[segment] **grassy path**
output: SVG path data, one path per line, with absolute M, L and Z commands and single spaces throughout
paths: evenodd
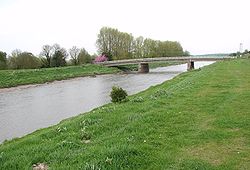
M 86 76 L 99 74 L 103 74 L 116 73 L 120 71 L 116 68 L 107 67 L 96 65 L 85 65 L 83 66 L 73 66 L 67 67 L 49 68 L 37 69 L 15 70 L 0 70 L 0 88 L 13 87 L 20 85 L 35 84 L 40 84 L 42 83 L 49 82 L 57 80 L 63 80 L 76 77 Z
M 59 124 L 49 128 L 40 130 L 25 137 L 7 142 L 0 146 L 0 169 L 28 169 L 37 163 L 43 163 L 52 169 L 226 169 L 250 169 L 250 69 L 250 60 L 236 60 L 220 62 L 201 69 L 185 73 L 171 80 L 130 97 L 128 102 L 119 104 L 109 104 L 94 110 L 86 114 L 65 120 Z

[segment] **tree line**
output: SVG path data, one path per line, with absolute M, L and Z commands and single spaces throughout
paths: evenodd
M 138 37 L 133 37 L 133 35 L 128 33 L 118 31 L 118 29 L 111 28 L 107 27 L 103 27 L 100 31 L 97 38 L 96 45 L 98 49 L 98 53 L 106 54 L 111 61 L 111 59 L 115 60 L 122 59 L 140 58 L 161 57 L 184 56 L 190 55 L 188 51 L 184 51 L 180 43 L 175 41 L 163 41 L 155 40 L 148 38 L 143 38 L 142 36 Z
M 244 52 L 241 52 L 240 51 L 233 53 L 229 54 L 229 56 L 236 57 L 245 56 L 246 55 L 250 55 L 250 51 L 247 49 L 246 48 Z
M 89 63 L 93 62 L 92 61 L 92 56 L 83 48 L 78 48 L 74 46 L 67 51 L 66 49 L 62 47 L 58 44 L 53 44 L 55 45 L 45 45 L 43 46 L 39 56 L 36 56 L 29 52 L 21 52 L 23 51 L 17 49 L 13 51 L 12 52 L 11 54 L 7 56 L 7 53 L 0 51 L 0 69 L 28 69 L 43 68 L 56 67 L 60 67 L 68 65 L 79 65 Z M 69 55 L 71 59 L 67 61 L 66 59 Z
M 129 59 L 134 58 L 164 57 L 179 56 L 185 56 L 189 55 L 189 51 L 184 51 L 180 43 L 175 41 L 164 41 L 154 40 L 149 38 L 137 37 L 133 37 L 133 35 L 128 33 L 118 31 L 117 29 L 106 27 L 101 28 L 96 41 L 96 44 L 99 54 L 107 56 L 109 60 Z M 23 52 L 17 49 L 13 51 L 9 56 L 4 52 L 0 51 L 0 69 L 29 69 L 40 68 L 59 67 L 69 65 L 79 65 L 87 63 L 92 63 L 92 61 L 97 55 L 91 55 L 83 48 L 79 48 L 74 46 L 68 50 L 62 47 L 58 44 L 52 45 L 44 45 L 38 57 L 29 52 Z M 71 60 L 66 60 L 69 56 Z

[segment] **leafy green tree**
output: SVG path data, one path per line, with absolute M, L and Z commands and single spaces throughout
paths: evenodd
M 236 57 L 237 55 L 237 53 L 232 53 L 228 55 L 231 56 Z
M 57 44 L 54 44 L 53 47 L 53 54 L 51 60 L 51 66 L 54 67 L 58 67 L 65 66 L 66 64 L 66 59 L 68 55 L 67 51 L 63 48 L 59 47 L 61 46 Z
M 116 41 L 117 41 L 118 30 L 116 29 L 106 27 L 102 27 L 98 35 L 98 39 L 97 39 L 96 43 L 98 50 L 98 51 L 100 54 L 103 53 L 109 53 L 113 55 Z
M 141 35 L 140 37 L 137 37 L 133 42 L 133 58 L 142 58 L 144 56 L 143 49 L 144 43 L 144 39 Z
M 182 56 L 188 54 L 185 54 L 182 47 L 180 43 L 175 41 L 158 41 L 151 39 L 147 38 L 145 39 L 142 37 L 135 38 L 130 34 L 122 32 L 121 32 L 116 29 L 105 27 L 103 27 L 98 35 L 98 38 L 96 42 L 97 47 L 100 54 L 104 54 L 109 57 L 110 55 L 114 59 L 116 59 L 140 58 L 163 57 Z
M 243 54 L 247 54 L 250 53 L 250 50 L 249 52 L 246 48 L 244 52 L 243 53 Z
M 31 69 L 40 68 L 41 66 L 41 62 L 39 58 L 34 56 L 32 53 L 26 52 L 22 52 L 19 50 L 14 50 L 9 58 L 8 57 L 8 62 L 9 68 L 14 69 Z
M 58 67 L 65 66 L 66 64 L 66 58 L 63 52 L 61 51 L 55 51 L 55 52 L 52 57 L 51 64 L 52 67 Z
M 77 58 L 78 58 L 79 65 L 80 64 L 92 63 L 92 58 L 90 54 L 83 48 L 80 50 L 80 52 Z
M 143 57 L 145 58 L 158 57 L 157 54 L 157 41 L 147 38 L 144 40 L 143 51 L 143 55 L 144 53 Z
M 100 54 L 105 54 L 110 59 L 111 56 L 114 59 L 119 59 L 132 58 L 133 46 L 133 36 L 130 34 L 122 32 L 120 32 L 116 29 L 105 27 L 103 27 L 98 35 L 98 38 L 96 42 L 97 47 Z
M 0 70 L 8 68 L 7 67 L 7 54 L 4 52 L 0 51 Z
M 8 58 L 7 62 L 8 68 L 13 69 L 18 69 L 17 59 L 18 57 L 22 52 L 21 50 L 17 49 L 16 49 L 12 51 L 10 56 Z
M 119 32 L 118 36 L 118 40 L 119 40 L 116 44 L 116 49 L 115 53 L 116 51 L 115 57 L 118 59 L 123 59 L 132 58 L 133 50 L 133 41 L 134 39 L 132 35 L 127 33 Z
M 185 50 L 183 55 L 186 56 L 190 56 L 190 52 L 186 50 L 186 52 Z

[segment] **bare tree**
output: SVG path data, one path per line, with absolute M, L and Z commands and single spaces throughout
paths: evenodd
M 61 46 L 59 44 L 56 43 L 52 46 L 52 50 L 54 54 L 56 51 L 60 51 L 61 50 Z
M 46 64 L 44 64 L 48 67 L 52 66 L 51 65 L 51 59 L 53 54 L 53 50 L 52 46 L 48 45 L 44 45 L 42 48 L 42 53 L 41 51 L 40 55 L 46 57 Z
M 79 63 L 78 57 L 80 53 L 80 49 L 75 46 L 73 46 L 73 47 L 69 49 L 69 53 L 72 59 L 74 65 L 78 65 Z

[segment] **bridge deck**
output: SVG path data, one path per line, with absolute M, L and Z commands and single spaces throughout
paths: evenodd
M 186 62 L 191 61 L 215 61 L 228 59 L 232 59 L 232 57 L 198 57 L 161 57 L 159 58 L 145 58 L 135 59 L 119 60 L 109 61 L 98 63 L 96 64 L 99 64 L 107 66 L 113 66 L 128 65 L 132 64 L 147 63 L 157 62 L 170 61 L 182 61 Z

